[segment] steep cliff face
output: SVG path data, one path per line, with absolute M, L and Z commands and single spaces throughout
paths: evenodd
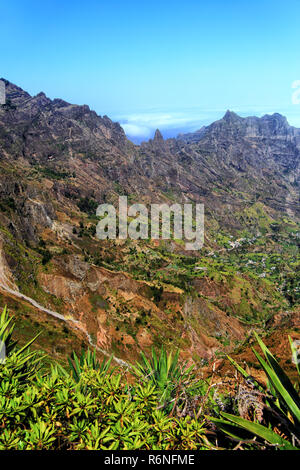
M 87 106 L 72 105 L 58 99 L 52 101 L 42 93 L 32 97 L 11 83 L 6 82 L 7 105 L 0 107 L 0 157 L 19 160 L 23 158 L 25 164 L 39 166 L 61 180 L 65 177 L 75 175 L 73 180 L 62 186 L 72 194 L 78 190 L 90 195 L 94 192 L 98 201 L 102 200 L 120 184 L 124 192 L 151 200 L 155 197 L 161 199 L 163 193 L 174 192 L 176 199 L 204 202 L 212 210 L 220 205 L 220 196 L 225 204 L 233 205 L 232 216 L 253 198 L 260 201 L 275 210 L 288 210 L 299 218 L 300 140 L 300 130 L 289 126 L 285 118 L 277 113 L 271 116 L 242 118 L 229 110 L 222 119 L 195 133 L 164 141 L 160 132 L 156 131 L 154 139 L 137 147 L 128 141 L 120 125 L 112 122 L 109 118 L 99 116 Z
M 34 321 L 40 321 L 47 330 L 44 310 L 20 297 L 20 292 L 66 319 L 65 326 L 77 334 L 80 341 L 89 338 L 103 350 L 116 353 L 120 357 L 135 358 L 139 350 L 163 344 L 180 348 L 183 356 L 204 361 L 223 350 L 229 350 L 245 338 L 251 328 L 263 328 L 273 315 L 287 310 L 291 316 L 299 300 L 299 202 L 300 130 L 290 127 L 285 118 L 276 114 L 271 116 L 242 118 L 228 111 L 224 118 L 194 133 L 164 140 L 158 129 L 153 139 L 139 147 L 128 141 L 120 125 L 98 115 L 87 106 L 73 105 L 59 99 L 51 100 L 41 93 L 33 97 L 5 80 L 7 101 L 0 109 L 0 289 L 4 303 L 8 301 L 15 312 L 33 308 Z M 205 247 L 199 252 L 187 253 L 179 241 L 99 241 L 95 236 L 97 204 L 104 202 L 117 203 L 118 195 L 127 195 L 129 202 L 204 202 L 206 212 Z M 47 347 L 50 352 L 57 347 L 49 341 Z M 56 341 L 64 341 L 62 328 Z
M 36 161 L 40 163 L 57 158 L 61 159 L 73 155 L 77 152 L 92 156 L 98 153 L 104 157 L 111 154 L 112 150 L 116 153 L 124 151 L 126 144 L 126 138 L 124 132 L 118 123 L 114 123 L 106 116 L 100 117 L 86 105 L 80 106 L 70 104 L 60 99 L 50 100 L 43 92 L 33 97 L 11 83 L 4 81 L 6 85 L 6 92 L 7 104 L 1 107 L 1 147 L 10 151 L 10 155 L 16 157 L 22 155 L 32 161 Z
M 283 178 L 290 171 L 290 182 L 298 183 L 299 172 L 300 130 L 289 126 L 287 119 L 279 114 L 266 115 L 261 118 L 254 117 L 242 118 L 228 110 L 223 119 L 214 123 L 203 131 L 201 139 L 198 140 L 199 150 L 205 151 L 205 148 L 218 154 L 220 162 L 226 163 L 235 167 L 240 171 L 246 171 L 251 174 L 254 170 L 259 171 L 259 175 L 263 177 L 263 171 L 269 170 Z
M 148 175 L 160 182 L 161 189 L 171 188 L 177 193 L 194 200 L 201 199 L 211 209 L 219 205 L 219 198 L 223 197 L 223 206 L 232 205 L 233 212 L 248 204 L 250 199 L 262 202 L 272 209 L 281 211 L 288 210 L 299 218 L 300 150 L 300 130 L 288 125 L 286 118 L 278 114 L 268 115 L 261 118 L 254 117 L 242 118 L 229 110 L 222 119 L 193 134 L 182 135 L 177 139 L 170 139 L 165 142 L 159 141 L 142 144 L 145 168 Z M 216 190 L 220 196 L 216 198 Z

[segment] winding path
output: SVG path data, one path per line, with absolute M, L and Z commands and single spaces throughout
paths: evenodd
M 79 321 L 72 318 L 66 318 L 61 314 L 52 310 L 46 308 L 41 305 L 33 299 L 23 294 L 18 291 L 14 290 L 0 282 L 0 289 L 1 289 L 13 296 L 23 300 L 31 304 L 40 311 L 52 316 L 53 317 L 63 321 L 69 324 L 73 325 L 69 325 L 85 334 L 90 345 L 105 356 L 110 357 L 111 355 L 107 351 L 103 350 L 94 344 L 89 333 L 84 329 Z M 117 357 L 113 356 L 114 361 L 118 363 L 119 365 L 124 366 L 129 368 L 131 367 L 128 363 Z

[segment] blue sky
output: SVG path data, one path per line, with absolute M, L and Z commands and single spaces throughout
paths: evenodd
M 51 98 L 59 97 L 71 102 L 88 105 L 99 113 L 121 121 L 128 134 L 139 139 L 150 137 L 157 126 L 166 136 L 181 130 L 195 129 L 220 117 L 230 108 L 242 115 L 282 112 L 292 124 L 300 127 L 300 105 L 292 104 L 293 82 L 300 79 L 300 0 L 234 0 L 136 1 L 68 0 L 20 1 L 12 0 L 1 4 L 0 55 L 0 74 L 33 94 L 43 91 Z

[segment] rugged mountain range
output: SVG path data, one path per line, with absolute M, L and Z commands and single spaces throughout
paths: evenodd
M 7 101 L 0 108 L 0 222 L 1 248 L 0 279 L 3 303 L 7 303 L 18 318 L 20 338 L 42 327 L 45 332 L 40 341 L 45 350 L 63 360 L 71 348 L 79 348 L 82 341 L 93 343 L 104 353 L 114 353 L 123 359 L 136 357 L 138 350 L 164 344 L 181 348 L 182 356 L 203 362 L 245 341 L 251 329 L 284 325 L 295 332 L 299 321 L 299 240 L 300 130 L 290 126 L 285 118 L 279 114 L 245 118 L 228 111 L 222 119 L 196 132 L 164 140 L 158 129 L 153 139 L 138 146 L 128 140 L 119 124 L 98 115 L 87 106 L 72 105 L 60 99 L 51 100 L 43 93 L 33 96 L 5 80 Z M 119 195 L 126 195 L 131 202 L 204 202 L 206 219 L 205 246 L 198 252 L 184 252 L 184 244 L 174 241 L 99 241 L 95 236 L 97 204 L 105 202 L 116 203 Z

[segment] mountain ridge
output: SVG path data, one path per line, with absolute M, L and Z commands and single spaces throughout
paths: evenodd
M 288 122 L 286 117 L 281 114 L 276 112 L 272 114 L 266 114 L 260 117 L 254 115 L 245 117 L 240 116 L 235 112 L 228 109 L 222 118 L 206 126 L 202 126 L 202 128 L 186 134 L 180 134 L 176 137 L 165 140 L 175 140 L 183 138 L 184 140 L 186 135 L 187 136 L 195 134 L 199 135 L 202 130 L 206 129 L 215 124 L 221 122 L 233 123 L 238 121 L 251 124 L 252 123 L 262 123 L 267 121 L 281 123 L 281 127 L 289 128 L 293 133 L 300 137 L 300 129 L 290 125 Z M 7 88 L 7 98 L 14 100 L 15 95 L 23 97 L 26 100 L 37 100 L 39 105 L 51 104 L 60 105 L 63 107 L 69 106 L 75 108 L 82 108 L 87 111 L 97 115 L 98 118 L 106 120 L 107 122 L 111 121 L 107 115 L 100 116 L 96 111 L 91 109 L 89 105 L 85 104 L 81 105 L 69 103 L 60 98 L 51 99 L 42 91 L 35 95 L 31 95 L 20 87 L 16 85 L 4 78 L 0 78 L 5 84 Z M 164 140 L 159 129 L 156 129 L 153 139 L 158 138 L 159 140 L 163 139 Z M 125 135 L 125 132 L 118 122 L 113 122 L 120 126 L 119 129 L 121 133 Z M 148 141 L 142 142 L 147 144 Z
M 86 105 L 72 105 L 61 99 L 51 100 L 42 92 L 33 97 L 15 85 L 7 83 L 7 104 L 0 107 L 0 236 L 1 240 L 0 283 L 10 281 L 21 293 L 63 316 L 73 318 L 100 348 L 126 360 L 134 358 L 139 350 L 166 345 L 180 348 L 182 357 L 204 361 L 231 349 L 246 338 L 251 328 L 263 328 L 267 321 L 284 310 L 298 316 L 299 235 L 300 131 L 288 125 L 285 118 L 277 114 L 271 116 L 242 118 L 229 111 L 221 119 L 185 138 L 164 139 L 158 129 L 153 139 L 138 146 L 129 141 L 120 125 L 111 121 L 107 116 L 100 117 Z M 185 252 L 184 246 L 175 240 L 165 241 L 147 240 L 143 242 L 111 240 L 101 242 L 95 237 L 96 207 L 103 202 L 117 205 L 119 195 L 127 195 L 129 203 L 205 203 L 205 244 L 200 252 Z M 61 342 L 60 358 L 64 357 L 70 345 L 61 328 L 56 334 L 43 318 L 40 323 L 50 332 L 44 347 L 52 354 L 55 347 L 51 335 Z M 15 298 L 10 300 L 13 310 L 20 320 L 20 335 L 27 322 L 32 322 L 28 305 L 25 316 Z M 36 322 L 40 318 L 32 313 Z M 7 293 L 1 296 L 7 300 Z

